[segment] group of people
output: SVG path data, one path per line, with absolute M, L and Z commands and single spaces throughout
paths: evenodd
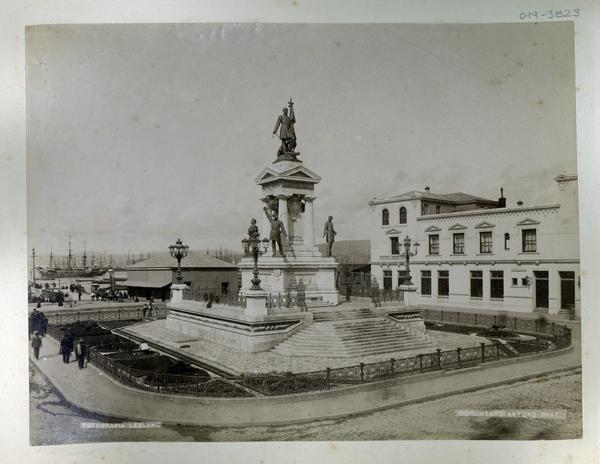
M 43 338 L 46 334 L 48 329 L 48 320 L 47 316 L 36 308 L 32 312 L 29 317 L 29 335 L 36 333 L 40 334 Z
M 83 339 L 81 338 L 75 342 L 75 338 L 72 334 L 66 333 L 61 340 L 59 353 L 62 354 L 63 362 L 66 364 L 70 363 L 71 354 L 74 352 L 80 369 L 84 367 L 88 354 L 88 348 Z
M 145 303 L 143 309 L 143 317 L 152 317 L 152 312 L 154 308 L 153 303 L 154 303 L 154 299 L 152 297 L 149 303 Z
M 92 301 L 114 301 L 123 302 L 130 298 L 127 292 L 123 291 L 111 291 L 107 292 L 102 292 L 92 293 L 91 296 Z

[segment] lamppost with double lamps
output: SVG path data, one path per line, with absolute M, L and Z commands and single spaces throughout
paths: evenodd
M 189 246 L 183 244 L 182 240 L 179 237 L 176 241 L 175 245 L 170 245 L 169 249 L 171 256 L 177 260 L 178 266 L 176 272 L 176 279 L 178 284 L 180 284 L 182 280 L 181 260 L 187 256 L 188 252 Z
M 261 247 L 261 242 L 258 230 L 255 224 L 256 220 L 254 218 L 248 231 L 249 237 L 242 240 L 243 250 L 246 257 L 252 254 L 254 260 L 253 277 L 251 280 L 252 285 L 251 290 L 263 290 L 260 286 L 261 281 L 259 277 L 258 264 L 258 257 L 266 252 L 268 247 L 268 238 L 262 238 L 262 250 Z
M 412 280 L 412 276 L 410 275 L 410 271 L 409 262 L 411 257 L 415 256 L 418 252 L 418 247 L 421 245 L 417 242 L 414 242 L 413 246 L 414 250 L 413 252 L 410 251 L 411 247 L 411 240 L 408 235 L 403 239 L 404 252 L 400 254 L 401 257 L 405 257 L 405 267 L 406 273 L 403 285 L 411 286 L 413 285 Z

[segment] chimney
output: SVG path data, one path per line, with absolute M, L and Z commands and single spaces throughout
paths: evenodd
M 430 188 L 431 187 L 427 186 L 424 188 L 425 192 L 429 193 L 430 192 Z
M 498 200 L 498 208 L 505 208 L 506 206 L 506 199 L 503 194 L 503 189 L 501 186 L 501 195 L 499 199 Z

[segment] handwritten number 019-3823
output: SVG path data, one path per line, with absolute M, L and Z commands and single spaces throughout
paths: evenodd
M 566 18 L 579 17 L 581 13 L 581 9 L 563 9 L 559 10 L 548 10 L 541 12 L 536 11 L 524 12 L 520 12 L 520 19 L 523 20 L 550 19 L 559 19 Z

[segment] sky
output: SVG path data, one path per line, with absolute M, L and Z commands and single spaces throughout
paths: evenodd
M 576 174 L 575 86 L 572 24 L 566 23 L 455 25 L 330 25 L 232 24 L 60 25 L 27 27 L 26 36 L 27 60 L 27 145 L 28 241 L 40 253 L 65 253 L 69 233 L 75 248 L 119 253 L 165 250 L 179 236 L 193 249 L 226 247 L 238 249 L 251 217 L 262 215 L 256 176 L 275 159 L 279 141 L 271 136 L 275 121 L 291 96 L 295 100 L 297 147 L 304 165 L 323 178 L 316 187 L 315 216 L 317 235 L 328 215 L 333 215 L 339 240 L 368 239 L 370 229 L 368 200 L 430 187 L 433 193 L 464 192 L 496 200 L 502 186 L 509 206 L 521 200 L 527 205 L 556 203 L 557 194 L 552 178 L 561 173 Z

